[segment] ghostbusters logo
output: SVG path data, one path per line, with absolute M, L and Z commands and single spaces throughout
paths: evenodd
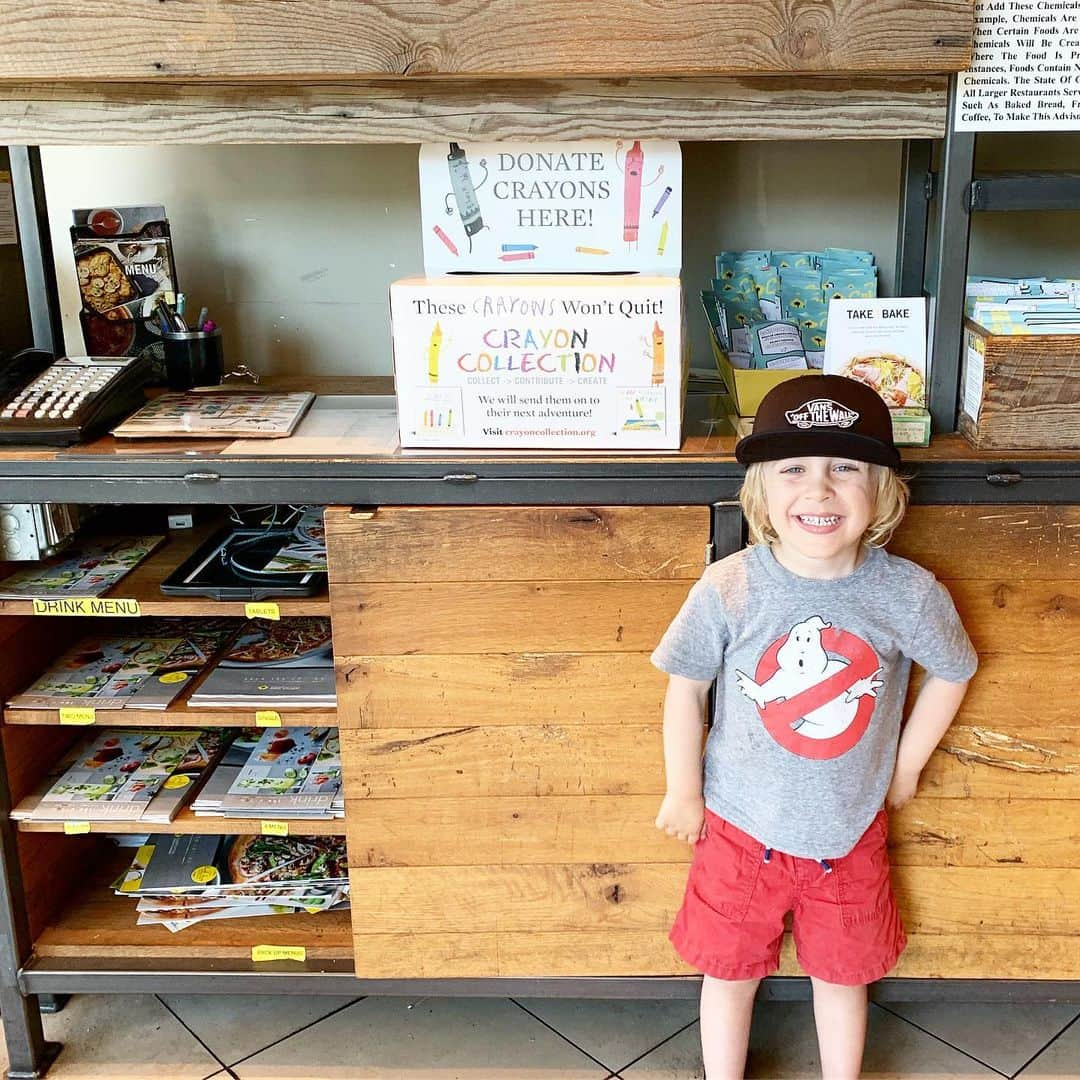
M 755 704 L 767 730 L 780 745 L 801 756 L 821 760 L 837 757 L 853 748 L 866 731 L 882 681 L 877 678 L 882 666 L 873 649 L 858 636 L 836 628 L 816 615 L 793 626 L 788 633 L 771 644 L 760 659 L 753 677 L 735 670 L 736 688 Z

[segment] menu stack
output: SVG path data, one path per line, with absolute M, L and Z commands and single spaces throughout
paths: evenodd
M 188 701 L 189 707 L 235 708 L 334 707 L 336 700 L 330 619 L 319 615 L 284 618 L 276 622 L 254 621 L 247 623 Z
M 193 808 L 196 814 L 279 819 L 344 817 L 338 730 L 331 727 L 266 729 L 255 743 L 237 743 L 235 754 L 220 766 Z M 242 747 L 247 747 L 247 754 L 241 757 Z
M 185 835 L 157 837 L 139 849 L 131 866 L 114 885 L 116 896 L 137 897 L 138 925 L 157 924 L 175 932 L 204 920 L 304 913 L 314 914 L 348 906 L 348 877 L 344 837 L 298 837 Z
M 227 729 L 207 729 L 158 730 L 129 728 L 106 729 L 87 738 L 56 765 L 35 795 L 11 812 L 13 819 L 50 822 L 81 821 L 168 823 L 173 820 L 220 758 L 232 733 Z

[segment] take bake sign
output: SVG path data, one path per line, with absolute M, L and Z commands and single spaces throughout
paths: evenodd
M 425 270 L 430 274 L 465 272 L 522 273 L 545 272 L 634 272 L 677 277 L 681 266 L 681 153 L 677 141 L 626 139 L 557 143 L 443 143 L 422 145 L 420 153 L 420 184 Z

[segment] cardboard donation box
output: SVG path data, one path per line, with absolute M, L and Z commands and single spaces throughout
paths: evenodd
M 636 276 L 499 276 L 408 278 L 391 285 L 391 311 L 401 447 L 499 447 L 511 449 L 572 448 L 630 450 L 679 449 L 685 375 L 680 284 L 678 279 Z
M 680 144 L 669 140 L 597 139 L 558 143 L 443 143 L 422 145 L 419 162 L 425 270 L 430 273 L 634 272 L 677 276 L 681 262 L 682 181 Z

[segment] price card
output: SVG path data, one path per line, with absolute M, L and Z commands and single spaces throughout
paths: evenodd
M 91 831 L 91 826 L 89 821 L 68 821 L 64 823 L 64 833 L 67 835 L 76 835 L 89 834 Z
M 261 823 L 261 834 L 271 836 L 287 837 L 289 834 L 289 823 L 285 821 L 277 821 L 263 820 Z
M 259 962 L 283 960 L 289 960 L 302 962 L 306 960 L 306 948 L 301 946 L 284 946 L 258 945 L 252 947 L 251 955 L 254 962 Z
M 132 599 L 108 599 L 92 597 L 69 597 L 65 598 L 32 598 L 32 610 L 34 615 L 110 617 L 136 617 L 141 615 L 140 601 Z
M 261 618 L 276 621 L 280 621 L 280 613 L 279 604 L 272 602 L 250 602 L 245 604 L 245 615 L 250 619 Z
M 256 722 L 256 726 L 261 728 L 272 727 L 278 727 L 282 725 L 282 720 L 280 714 L 274 710 L 257 710 L 255 716 Z
M 94 707 L 80 706 L 65 706 L 59 708 L 59 720 L 61 725 L 93 725 L 97 721 Z

